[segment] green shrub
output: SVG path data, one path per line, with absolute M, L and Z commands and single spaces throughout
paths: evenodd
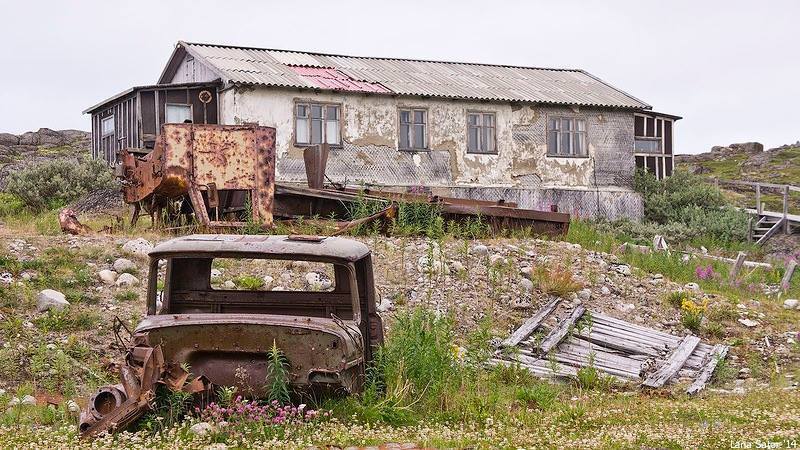
M 667 294 L 666 299 L 667 303 L 668 303 L 675 308 L 681 308 L 682 304 L 683 304 L 684 300 L 690 299 L 689 293 L 685 291 L 674 291 Z
M 543 383 L 536 383 L 531 386 L 518 388 L 516 395 L 516 399 L 529 407 L 545 410 L 550 409 L 557 399 L 558 395 L 558 391 L 554 386 Z
M 29 166 L 17 172 L 12 172 L 7 179 L 6 191 L 18 197 L 24 205 L 34 211 L 38 211 L 60 207 L 92 190 L 112 188 L 116 185 L 112 172 L 103 161 L 90 159 L 69 160 L 63 159 L 56 159 Z
M 235 284 L 240 287 L 247 290 L 257 290 L 261 289 L 264 285 L 264 279 L 251 275 L 241 275 L 234 280 Z
M 0 217 L 8 216 L 20 213 L 24 208 L 24 204 L 23 200 L 19 197 L 13 194 L 0 192 Z
M 674 241 L 686 241 L 696 239 L 701 239 L 722 244 L 746 240 L 748 218 L 747 214 L 733 208 L 725 198 L 719 188 L 704 182 L 702 178 L 684 171 L 675 171 L 672 176 L 658 181 L 653 175 L 643 170 L 636 171 L 634 186 L 636 191 L 642 194 L 644 206 L 644 229 L 627 222 L 620 222 L 615 225 L 620 231 L 625 230 L 636 236 L 645 235 L 651 239 L 654 234 L 661 234 Z

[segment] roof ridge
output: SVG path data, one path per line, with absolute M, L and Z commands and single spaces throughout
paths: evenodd
M 503 64 L 472 62 L 422 59 L 395 57 L 363 56 L 296 50 L 270 48 L 246 46 L 182 41 L 178 44 L 212 47 L 270 51 L 293 53 L 309 54 L 317 56 L 352 58 L 380 60 L 387 60 L 417 62 L 448 64 L 455 64 L 479 66 L 500 67 L 518 69 L 545 70 L 549 71 L 570 72 L 586 72 L 582 69 L 576 68 L 565 68 L 543 67 Z

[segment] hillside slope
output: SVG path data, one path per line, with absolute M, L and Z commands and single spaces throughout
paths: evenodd
M 27 132 L 20 135 L 5 133 L 0 133 L 0 191 L 3 187 L 5 178 L 8 174 L 26 164 L 57 158 L 71 158 L 89 155 L 91 133 L 78 130 L 62 130 L 58 131 L 47 128 L 41 128 L 37 131 Z

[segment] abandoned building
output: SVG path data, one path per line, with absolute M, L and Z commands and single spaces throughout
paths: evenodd
M 93 156 L 114 163 L 122 148 L 152 149 L 161 125 L 166 123 L 257 124 L 276 128 L 277 181 L 305 183 L 303 147 L 324 144 L 331 146 L 326 175 L 329 180 L 353 186 L 367 184 L 400 190 L 425 189 L 441 195 L 488 200 L 505 200 L 526 208 L 545 210 L 553 208 L 582 217 L 641 217 L 641 197 L 632 191 L 634 168 L 643 166 L 658 177 L 670 176 L 674 167 L 673 134 L 678 116 L 654 112 L 650 105 L 582 70 L 541 68 L 338 55 L 181 42 L 176 47 L 156 84 L 131 88 L 83 111 L 91 115 Z

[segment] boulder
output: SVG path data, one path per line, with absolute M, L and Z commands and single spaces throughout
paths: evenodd
M 117 287 L 131 287 L 136 286 L 140 283 L 138 279 L 133 275 L 129 273 L 122 273 L 117 279 L 115 283 Z
M 131 272 L 135 272 L 137 269 L 137 265 L 132 261 L 128 259 L 124 258 L 119 258 L 113 262 L 113 269 L 118 273 Z
M 137 238 L 127 242 L 122 246 L 122 250 L 130 254 L 140 257 L 146 257 L 153 248 L 153 244 L 147 240 L 143 238 Z
M 100 279 L 104 284 L 108 285 L 112 285 L 117 281 L 118 273 L 111 270 L 105 269 L 100 271 L 99 271 L 98 275 Z
M 51 129 L 45 128 L 41 128 L 35 132 L 27 132 L 19 136 L 19 145 L 30 145 L 37 146 L 41 145 L 56 146 L 60 146 L 65 144 L 66 140 L 62 134 Z
M 798 299 L 786 299 L 783 304 L 783 308 L 786 309 L 798 309 L 798 304 L 799 306 L 800 302 Z
M 0 133 L 0 145 L 7 146 L 18 145 L 20 140 L 18 136 L 13 134 L 7 133 Z
M 190 427 L 189 431 L 193 434 L 199 436 L 204 436 L 208 434 L 213 431 L 212 425 L 207 422 L 198 422 Z
M 49 310 L 60 311 L 68 307 L 70 304 L 66 299 L 63 293 L 50 289 L 46 289 L 39 292 L 37 296 L 37 310 L 40 312 L 44 312 Z
M 470 251 L 471 254 L 477 256 L 486 256 L 489 252 L 489 250 L 487 246 L 482 244 L 478 244 L 478 245 L 473 246 L 471 250 Z

